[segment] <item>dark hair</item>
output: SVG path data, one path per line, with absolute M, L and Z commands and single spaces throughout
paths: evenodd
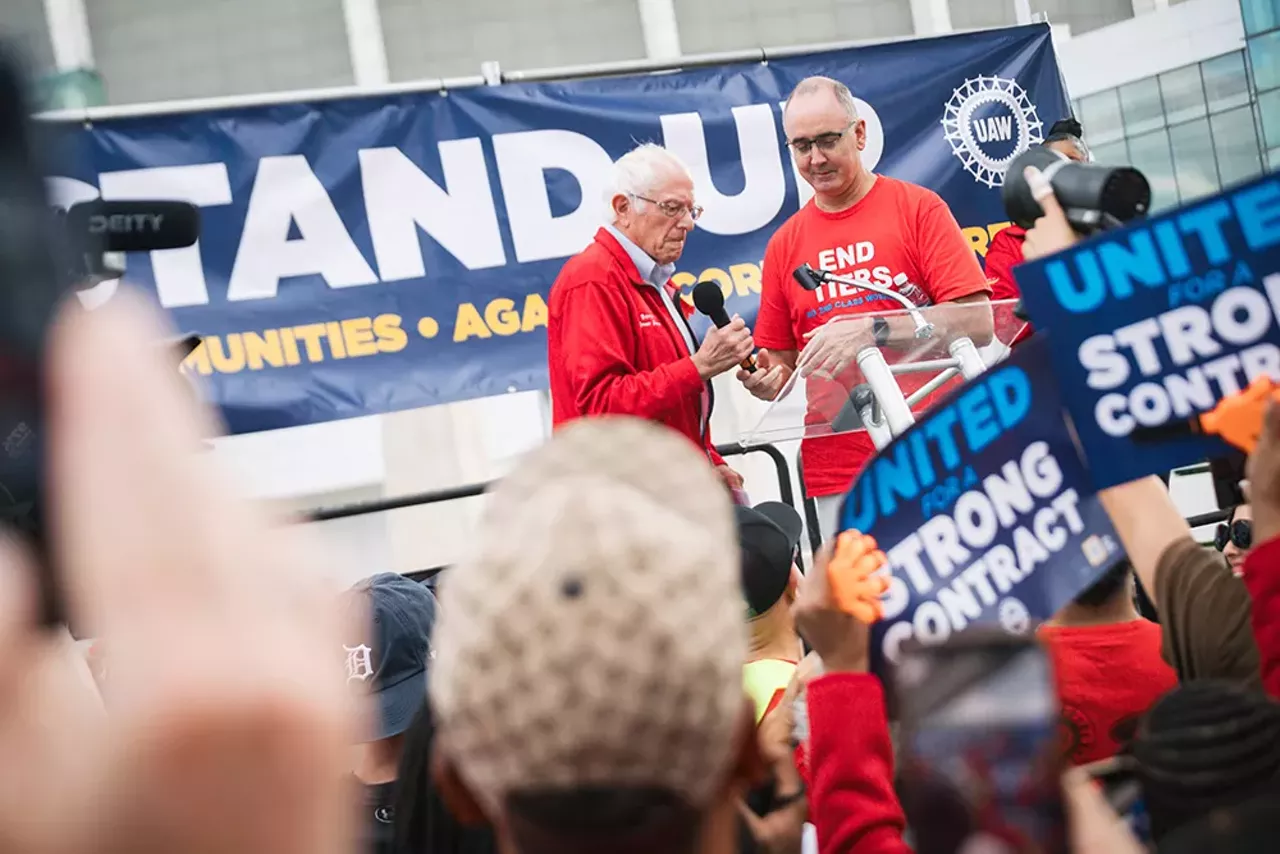
M 1083 129 L 1079 120 L 1074 117 L 1069 117 L 1055 123 L 1051 126 L 1045 139 L 1045 143 L 1069 139 L 1078 141 L 1083 139 Z
M 1127 588 L 1127 582 L 1132 572 L 1132 565 L 1129 559 L 1125 558 L 1118 563 L 1073 600 L 1074 604 L 1086 607 L 1099 607 L 1108 603 L 1125 592 Z
M 431 774 L 431 759 L 435 735 L 434 722 L 429 703 L 424 702 L 405 735 L 393 798 L 396 854 L 495 854 L 498 850 L 492 829 L 465 827 L 453 817 L 433 785 Z
M 1045 146 L 1058 142 L 1070 142 L 1087 159 L 1091 155 L 1087 144 L 1083 138 L 1083 129 L 1081 123 L 1072 116 L 1052 124 L 1044 141 Z
M 1219 808 L 1234 805 L 1274 788 L 1280 778 L 1280 706 L 1262 693 L 1228 681 L 1204 680 L 1183 684 L 1158 700 L 1146 714 L 1131 748 L 1151 819 L 1153 837 L 1158 841 L 1163 835 Z
M 611 786 L 607 787 L 581 787 L 568 790 L 515 792 L 507 796 L 505 804 L 506 824 L 516 848 L 523 854 L 572 854 L 607 850 L 613 854 L 646 854 L 657 851 L 672 854 L 694 854 L 704 821 L 701 812 L 676 793 L 664 788 Z

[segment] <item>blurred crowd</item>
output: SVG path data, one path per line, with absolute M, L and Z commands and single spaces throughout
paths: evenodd
M 899 798 L 885 688 L 869 668 L 869 624 L 836 605 L 827 572 L 831 543 L 804 575 L 795 567 L 802 527 L 789 505 L 734 506 L 719 476 L 694 446 L 663 426 L 628 418 L 581 419 L 530 455 L 491 493 L 472 558 L 429 584 L 379 574 L 344 592 L 316 586 L 325 559 L 300 528 L 237 499 L 199 445 L 214 427 L 145 344 L 160 334 L 147 310 L 126 295 L 92 316 L 71 311 L 57 328 L 51 377 L 51 492 L 59 582 L 77 622 L 98 639 L 91 658 L 65 632 L 36 628 L 33 560 L 8 543 L 1 566 L 0 738 L 7 764 L 0 790 L 0 850 L 28 852 L 521 852 L 896 852 L 922 849 L 930 828 L 909 826 Z M 1274 846 L 1280 765 L 1280 630 L 1276 627 L 1280 530 L 1280 412 L 1271 412 L 1244 485 L 1250 503 L 1233 509 L 1213 548 L 1197 544 L 1158 477 L 1122 485 L 1101 496 L 1130 557 L 1039 630 L 1053 660 L 1061 713 L 1062 790 L 1073 852 L 1141 851 L 1131 824 L 1120 819 L 1097 768 L 1127 769 L 1140 790 L 1156 851 L 1262 851 Z M 1135 584 L 1148 591 L 1158 623 L 1136 610 Z
M 579 411 L 490 491 L 471 557 L 426 583 L 382 573 L 343 591 L 324 586 L 326 556 L 302 526 L 237 497 L 202 444 L 218 427 L 151 342 L 166 337 L 152 311 L 125 290 L 92 314 L 70 306 L 54 329 L 48 391 L 49 556 L 39 561 L 15 542 L 0 541 L 0 851 L 27 854 L 393 854 L 737 854 L 872 854 L 1274 851 L 1280 826 L 1280 411 L 1270 410 L 1234 506 L 1209 547 L 1198 543 L 1157 476 L 1121 485 L 1100 495 L 1128 557 L 1035 631 L 1052 667 L 1055 731 L 1044 759 L 1065 817 L 1062 845 L 1002 831 L 989 779 L 950 794 L 962 807 L 945 821 L 912 820 L 917 798 L 903 785 L 899 706 L 869 652 L 876 614 L 849 607 L 827 571 L 849 545 L 862 565 L 878 553 L 854 531 L 829 540 L 800 572 L 801 519 L 787 503 L 735 504 L 742 482 L 710 445 L 701 408 L 703 380 L 741 365 L 753 347 L 740 317 L 684 352 L 649 355 L 690 360 L 684 380 L 622 394 L 691 402 L 680 429 L 638 418 Z M 701 209 L 683 202 L 636 215 L 636 193 L 617 193 L 615 213 L 653 246 L 645 328 L 657 328 L 671 298 L 657 286 Z M 806 130 L 798 142 L 815 186 L 833 182 L 840 147 L 866 144 L 857 114 L 840 133 Z M 792 355 L 771 366 L 767 355 L 738 378 L 767 399 L 778 392 L 802 339 L 777 323 L 762 342 Z M 1060 250 L 1076 238 L 1051 193 L 1039 195 L 1046 215 L 1020 237 L 1022 258 Z M 38 619 L 38 573 L 50 568 L 81 642 Z M 846 108 L 822 81 L 810 89 L 813 128 Z M 887 182 L 882 193 L 899 193 L 953 231 L 929 197 Z M 849 471 L 839 470 L 820 493 L 833 520 Z M 583 351 L 599 343 L 596 325 L 563 346 Z M 974 290 L 938 301 L 986 300 L 979 270 Z M 957 230 L 952 253 L 978 270 Z

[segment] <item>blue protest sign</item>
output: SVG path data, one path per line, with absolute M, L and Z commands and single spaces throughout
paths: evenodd
M 641 141 L 661 142 L 682 157 L 694 173 L 698 202 L 706 208 L 672 279 L 687 299 L 696 281 L 717 280 L 727 295 L 727 310 L 753 322 L 760 290 L 760 264 L 768 239 L 812 194 L 796 172 L 783 136 L 780 104 L 801 78 L 825 74 L 851 85 L 869 132 L 864 161 L 875 171 L 929 187 L 944 198 L 979 255 L 1007 221 L 999 195 L 1005 165 L 1068 112 L 1047 24 L 656 74 L 480 87 L 85 121 L 59 122 L 80 154 L 52 183 L 58 200 L 177 198 L 200 205 L 204 231 L 197 246 L 129 256 L 127 277 L 171 311 L 179 328 L 209 336 L 188 364 L 203 377 L 233 432 L 247 432 L 546 387 L 546 296 L 565 259 L 586 247 L 603 218 L 612 162 Z
M 1015 634 L 1032 630 L 1085 589 L 1123 556 L 1111 523 L 1090 487 L 1089 477 L 1062 417 L 1061 401 L 1050 369 L 1047 339 L 1037 335 L 1018 348 L 1010 358 L 950 394 L 874 458 L 850 488 L 841 511 L 841 530 L 855 529 L 873 536 L 887 555 L 890 586 L 884 597 L 885 616 L 872 631 L 873 658 L 895 661 L 902 642 L 913 637 L 925 643 L 940 643 L 972 624 L 998 625 Z
M 1195 434 L 1191 421 L 1263 374 L 1280 381 L 1280 186 L 1276 178 L 1267 177 L 1202 202 L 1117 231 L 1105 233 L 1057 255 L 1016 268 L 1016 276 L 1034 324 L 1052 334 L 1054 366 L 1067 407 L 1098 489 L 1219 455 L 1228 448 L 1219 438 Z

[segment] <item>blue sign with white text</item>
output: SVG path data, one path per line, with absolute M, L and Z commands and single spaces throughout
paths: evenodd
M 1048 26 L 1042 24 L 659 74 L 492 86 L 57 123 L 79 155 L 52 184 L 55 200 L 178 198 L 201 206 L 204 232 L 197 246 L 129 256 L 127 279 L 155 295 L 183 330 L 208 336 L 187 363 L 203 377 L 233 432 L 253 431 L 545 388 L 548 289 L 567 258 L 585 248 L 604 219 L 612 162 L 641 141 L 661 142 L 690 165 L 703 214 L 672 279 L 688 300 L 696 282 L 714 279 L 726 290 L 728 311 L 754 321 L 766 241 L 811 196 L 784 143 L 781 103 L 801 78 L 826 74 L 850 85 L 867 128 L 866 165 L 878 172 L 930 187 L 946 201 L 979 256 L 1007 221 L 1000 198 L 1004 166 L 1068 112 Z M 111 284 L 92 297 L 109 299 Z
M 841 511 L 841 527 L 872 535 L 887 555 L 890 586 L 883 599 L 886 615 L 873 629 L 872 644 L 874 659 L 896 661 L 900 645 L 910 637 L 925 643 L 941 643 L 971 624 L 998 625 L 1012 633 L 1026 633 L 1067 604 L 1124 556 L 1110 521 L 1091 489 L 1088 474 L 1063 420 L 1061 401 L 1049 365 L 1048 340 L 1037 335 L 1015 350 L 1011 357 L 953 392 L 872 459 L 850 488 Z
M 1092 239 L 1056 255 L 1015 268 L 1026 307 L 1037 327 L 1053 337 L 1053 362 L 1066 404 L 1098 489 L 1223 454 L 1229 447 L 1216 437 L 1195 434 L 1192 421 L 1263 374 L 1280 381 L 1280 179 L 1268 176 L 1197 204 Z

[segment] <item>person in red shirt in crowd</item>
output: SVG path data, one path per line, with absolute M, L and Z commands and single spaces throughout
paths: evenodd
M 1141 717 L 1159 698 L 1177 685 L 1177 673 L 1162 659 L 1162 628 L 1140 616 L 1135 606 L 1132 565 L 1126 559 L 1094 583 L 1041 628 L 1040 635 L 1052 655 L 1061 707 L 1060 729 L 1065 753 L 1073 764 L 1083 765 L 1121 753 L 1133 736 Z
M 812 77 L 801 82 L 787 100 L 783 125 L 800 174 L 813 188 L 815 196 L 774 234 L 767 246 L 763 265 L 761 301 L 754 331 L 759 368 L 754 374 L 739 370 L 738 377 L 755 397 L 772 401 L 787 382 L 807 341 L 829 318 L 898 310 L 901 306 L 881 296 L 855 288 L 826 285 L 811 293 L 793 281 L 793 271 L 805 263 L 819 269 L 897 289 L 922 304 L 987 301 L 991 290 L 972 249 L 946 204 L 929 189 L 870 172 L 861 161 L 868 134 L 848 86 L 830 78 Z M 806 494 L 817 499 L 821 532 L 833 535 L 841 496 L 875 449 L 865 431 L 805 440 L 801 449 Z M 891 317 L 883 328 L 869 317 L 853 331 L 890 348 L 914 342 L 914 326 L 906 316 Z M 858 348 L 855 343 L 841 339 L 834 362 L 841 366 Z M 813 419 L 820 405 L 811 390 L 809 405 Z
M 609 201 L 611 223 L 599 229 L 590 245 L 566 263 L 550 290 L 548 328 L 549 383 L 555 427 L 584 416 L 629 415 L 663 423 L 699 445 L 730 489 L 741 491 L 743 480 L 716 451 L 708 433 L 714 398 L 710 379 L 738 365 L 753 351 L 753 341 L 744 321 L 736 316 L 727 328 L 712 328 L 699 345 L 687 321 L 688 309 L 669 280 L 702 208 L 695 203 L 692 176 L 680 160 L 658 145 L 642 144 L 615 163 L 613 191 Z
M 1268 404 L 1258 444 L 1246 463 L 1246 481 L 1241 485 L 1251 511 L 1250 547 L 1242 567 L 1242 577 L 1252 599 L 1251 627 L 1258 646 L 1263 689 L 1272 699 L 1280 700 L 1280 404 L 1273 401 Z
M 822 673 L 808 681 L 805 691 L 809 735 L 801 759 L 806 781 L 810 818 L 816 829 L 818 854 L 911 854 L 912 848 L 905 842 L 906 818 L 894 787 L 894 755 L 885 708 L 884 690 L 878 677 L 870 673 L 870 625 L 842 610 L 834 595 L 827 571 L 835 545 L 829 541 L 815 556 L 813 570 L 803 576 L 793 608 L 797 629 L 822 662 Z M 1062 777 L 1062 791 L 1067 809 L 1072 854 L 1139 854 L 1143 851 L 1125 825 L 1103 799 L 1100 789 L 1082 769 L 1073 769 Z
M 985 257 L 985 270 L 992 289 L 992 300 L 1007 300 L 1020 298 L 1020 292 L 1013 274 L 1013 268 L 1024 261 L 1023 245 L 1026 238 L 1026 230 L 1015 225 L 1011 225 L 996 234 L 992 239 Z M 1093 158 L 1083 138 L 1083 130 L 1079 120 L 1070 118 L 1054 123 L 1043 145 L 1072 161 L 1087 162 Z

